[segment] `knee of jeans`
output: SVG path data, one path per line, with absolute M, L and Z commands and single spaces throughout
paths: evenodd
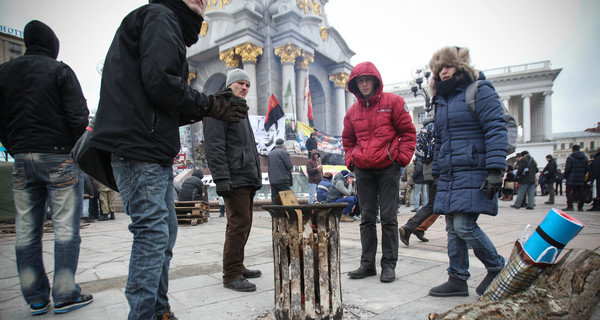
M 22 290 L 26 290 L 32 288 L 35 284 L 37 280 L 38 280 L 34 269 L 30 266 L 21 266 L 19 270 L 19 277 Z

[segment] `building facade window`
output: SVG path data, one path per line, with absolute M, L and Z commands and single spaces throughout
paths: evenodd
M 580 145 L 580 149 L 583 150 L 585 149 L 584 145 L 586 144 L 584 142 L 580 142 L 579 145 Z
M 565 150 L 565 145 L 566 147 L 565 143 L 561 143 L 561 150 Z
M 593 151 L 595 150 L 595 141 L 590 141 L 590 150 Z
M 22 47 L 20 44 L 10 43 L 9 49 L 10 51 L 10 59 L 12 60 L 17 58 L 21 56 L 22 54 Z
M 426 117 L 426 113 L 419 113 L 418 116 L 418 123 L 421 124 L 423 123 Z

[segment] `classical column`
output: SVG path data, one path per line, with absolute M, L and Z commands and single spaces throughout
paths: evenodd
M 297 120 L 305 123 L 309 122 L 307 114 L 308 111 L 304 103 L 304 97 L 305 93 L 306 83 L 308 72 L 308 67 L 310 63 L 314 62 L 314 55 L 306 52 L 302 49 L 302 54 L 298 58 L 295 65 L 296 71 L 296 114 Z
M 243 64 L 244 69 L 249 75 L 251 80 L 251 84 L 246 100 L 249 107 L 249 114 L 256 115 L 258 114 L 257 97 L 257 90 L 256 65 L 257 57 L 263 54 L 263 49 L 260 47 L 255 45 L 250 42 L 245 43 L 237 46 L 235 46 L 235 53 L 240 56 Z
M 285 93 L 288 83 L 290 83 L 292 90 L 296 87 L 295 83 L 294 72 L 294 67 L 296 58 L 301 55 L 301 49 L 290 42 L 282 46 L 274 48 L 275 55 L 279 56 L 281 60 L 282 68 L 282 95 Z M 296 113 L 289 104 L 288 106 L 283 108 L 285 114 Z M 279 100 L 283 99 L 283 95 L 280 99 Z M 282 104 L 281 100 L 279 104 Z
M 330 75 L 329 79 L 334 85 L 334 102 L 335 104 L 333 116 L 333 120 L 334 124 L 332 133 L 337 136 L 341 136 L 343 129 L 343 122 L 344 116 L 346 112 L 346 107 L 345 88 L 349 78 L 349 74 L 342 72 Z
M 552 91 L 548 91 L 543 93 L 544 97 L 544 139 L 550 142 L 553 138 L 552 131 L 552 98 L 551 96 L 553 92 Z
M 522 94 L 523 104 L 523 117 L 522 121 L 523 131 L 523 142 L 526 143 L 530 141 L 531 141 L 531 108 L 530 106 L 531 94 L 524 94 L 523 96 Z

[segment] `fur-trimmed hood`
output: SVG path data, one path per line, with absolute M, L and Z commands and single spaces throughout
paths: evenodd
M 429 68 L 432 73 L 432 77 L 429 83 L 429 90 L 432 96 L 436 94 L 436 84 L 440 82 L 439 72 L 443 69 L 444 66 L 452 66 L 456 67 L 458 71 L 463 71 L 470 78 L 470 82 L 479 79 L 479 71 L 474 68 L 470 65 L 470 58 L 469 49 L 453 46 L 444 47 L 435 52 L 429 62 Z

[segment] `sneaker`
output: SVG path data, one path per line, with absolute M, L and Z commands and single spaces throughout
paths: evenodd
M 353 222 L 355 221 L 352 217 L 348 217 L 350 216 L 344 214 L 343 216 L 342 214 L 340 221 L 343 222 Z
M 545 204 L 554 204 L 554 201 L 547 201 L 545 202 L 543 203 Z
M 178 320 L 178 318 L 172 313 L 170 309 L 169 310 L 161 315 L 157 316 L 157 320 Z
M 262 274 L 263 273 L 259 270 L 252 270 L 245 268 L 244 269 L 242 272 L 243 277 L 246 278 L 257 278 L 261 276 Z
M 32 316 L 47 314 L 48 310 L 50 303 L 51 302 L 47 301 L 42 303 L 32 304 L 30 306 L 30 311 Z
M 568 207 L 565 208 L 561 210 L 563 211 L 574 211 L 572 206 Z
M 401 241 L 404 245 L 409 246 L 409 241 L 411 233 L 409 230 L 408 231 L 404 226 L 399 228 L 399 237 Z
M 526 210 L 534 210 L 534 207 L 526 207 Z
M 250 282 L 245 278 L 239 278 L 235 280 L 227 283 L 224 283 L 224 287 L 230 289 L 237 291 L 244 292 L 251 292 L 256 290 L 256 285 Z
M 54 303 L 54 313 L 57 314 L 61 314 L 69 312 L 85 306 L 89 304 L 93 301 L 93 296 L 88 294 L 81 294 L 79 298 L 73 301 L 61 303 Z

